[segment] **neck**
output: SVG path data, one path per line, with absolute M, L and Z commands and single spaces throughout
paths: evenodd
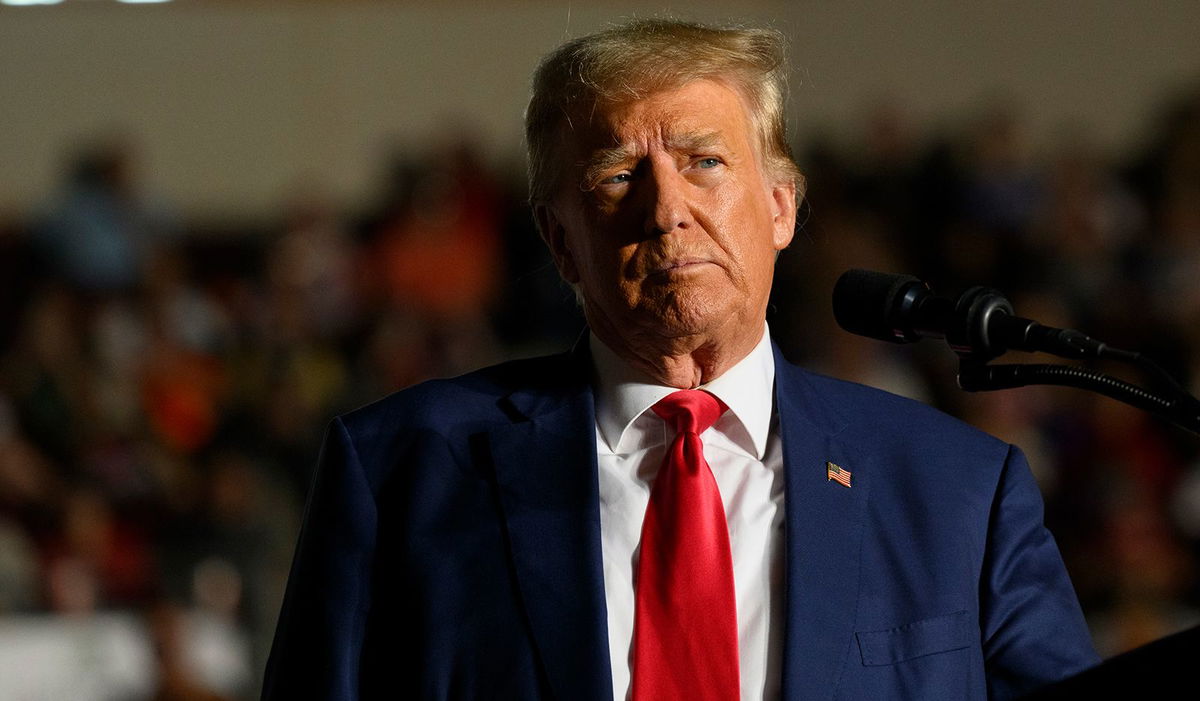
M 622 359 L 660 385 L 685 389 L 691 389 L 712 381 L 750 354 L 762 337 L 765 328 L 761 322 L 747 330 L 732 334 L 697 334 L 675 337 L 636 336 L 626 337 L 617 334 L 605 324 L 593 325 L 593 331 L 600 340 Z

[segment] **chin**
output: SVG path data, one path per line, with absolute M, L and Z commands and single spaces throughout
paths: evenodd
M 662 335 L 670 337 L 678 337 L 700 335 L 716 332 L 728 324 L 736 315 L 742 301 L 738 293 L 731 291 L 723 294 L 685 295 L 674 295 L 658 308 L 654 309 L 650 315 Z

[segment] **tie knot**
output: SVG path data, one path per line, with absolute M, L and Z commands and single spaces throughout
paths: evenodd
M 677 433 L 690 432 L 698 435 L 709 428 L 726 411 L 727 406 L 711 393 L 701 390 L 679 390 L 667 396 L 652 406 L 654 412 L 674 427 Z

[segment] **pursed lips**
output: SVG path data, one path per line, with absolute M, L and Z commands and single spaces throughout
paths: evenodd
M 677 273 L 688 272 L 692 270 L 696 270 L 707 265 L 715 265 L 716 263 L 709 259 L 701 257 L 683 257 L 655 263 L 651 266 L 647 273 L 647 276 L 660 275 L 666 275 Z

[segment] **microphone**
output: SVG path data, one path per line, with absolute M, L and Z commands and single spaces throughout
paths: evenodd
M 927 284 L 912 275 L 892 274 L 855 269 L 842 273 L 835 285 L 833 293 L 833 312 L 839 326 L 850 333 L 895 343 L 910 343 L 926 338 L 942 338 L 963 358 L 990 360 L 1011 349 L 1032 352 L 1045 352 L 1068 358 L 1095 358 L 1107 352 L 1110 348 L 1078 331 L 1044 326 L 1032 320 L 1016 316 L 1011 303 L 997 290 L 980 286 L 970 288 L 956 300 L 934 295 Z

